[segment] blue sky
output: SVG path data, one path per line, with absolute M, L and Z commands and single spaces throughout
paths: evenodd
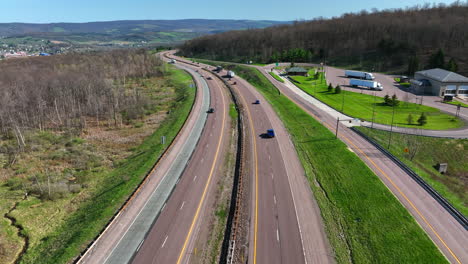
M 324 1 L 312 0 L 202 0 L 0 0 L 1 13 L 0 22 L 24 22 L 37 23 L 60 22 L 79 22 L 146 19 L 182 19 L 186 18 L 227 19 L 283 20 L 310 19 L 320 16 L 327 17 L 337 16 L 346 12 L 355 12 L 364 9 L 370 10 L 372 8 L 382 9 L 412 6 L 432 1 L 422 0 L 383 0 L 379 1 L 371 0 L 328 0 Z M 452 3 L 453 0 L 448 1 L 440 0 L 436 3 Z

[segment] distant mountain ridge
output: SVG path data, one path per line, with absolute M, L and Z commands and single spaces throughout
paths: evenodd
M 175 32 L 198 33 L 204 34 L 217 33 L 232 30 L 262 28 L 282 24 L 289 24 L 293 22 L 287 21 L 255 20 L 231 20 L 209 19 L 183 19 L 181 20 L 127 20 L 98 22 L 76 23 L 48 23 L 44 24 L 24 23 L 0 23 L 0 36 L 7 37 L 25 35 L 35 33 L 62 33 L 66 34 L 89 33 L 94 33 L 114 35 L 119 35 L 133 33 L 156 32 Z

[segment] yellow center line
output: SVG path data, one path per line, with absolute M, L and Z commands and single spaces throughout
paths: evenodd
M 432 231 L 449 252 L 452 256 L 457 262 L 457 263 L 461 264 L 460 260 L 441 237 L 431 224 L 430 224 L 424 216 L 413 203 L 405 194 L 383 170 L 376 164 L 372 158 L 371 158 L 365 153 L 355 144 L 348 138 L 341 133 L 340 132 L 341 137 L 345 139 L 349 143 L 370 161 L 373 165 L 391 184 L 397 190 L 416 212 Z M 317 120 L 321 120 L 317 116 L 299 104 L 295 104 L 298 106 L 316 119 Z M 334 128 L 327 123 L 326 123 L 322 123 L 331 130 Z M 283 93 L 288 99 L 294 102 L 294 100 L 290 97 L 284 93 Z
M 255 199 L 254 220 L 254 240 L 253 259 L 253 263 L 256 264 L 257 242 L 258 219 L 258 163 L 257 146 L 255 134 L 255 130 L 251 114 L 247 103 L 244 97 L 240 92 L 238 92 L 244 105 L 248 115 L 249 121 L 251 128 L 252 137 L 253 141 L 254 152 L 255 174 Z M 239 91 L 239 89 L 235 89 L 237 90 Z
M 184 255 L 188 242 L 192 234 L 195 224 L 197 220 L 203 203 L 206 196 L 209 185 L 211 181 L 212 176 L 214 172 L 220 149 L 224 133 L 225 122 L 226 116 L 226 110 L 224 94 L 221 90 L 222 94 L 223 110 L 223 117 L 221 135 L 218 142 L 217 149 L 215 155 L 210 172 L 206 185 L 205 185 L 203 193 L 200 201 L 199 202 L 196 212 L 193 219 L 188 233 L 180 253 L 178 257 L 177 264 L 180 264 Z

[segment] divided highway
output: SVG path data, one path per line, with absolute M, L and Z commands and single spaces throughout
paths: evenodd
M 401 168 L 387 157 L 383 153 L 370 143 L 360 136 L 342 125 L 340 125 L 339 131 L 339 138 L 346 144 L 374 171 L 398 199 L 403 204 L 451 263 L 468 263 L 468 231 L 456 220 L 427 192 L 417 183 Z M 313 100 L 307 100 L 309 96 L 285 79 L 285 83 L 280 83 L 268 74 L 269 68 L 257 67 L 282 93 L 311 115 L 316 119 L 322 121 L 325 126 L 334 131 L 336 124 L 336 119 L 316 105 L 312 104 Z
M 202 251 L 193 247 L 200 227 L 206 214 L 210 214 L 215 208 L 209 208 L 207 202 L 211 197 L 216 178 L 222 177 L 222 166 L 229 138 L 229 127 L 230 121 L 228 116 L 230 99 L 226 90 L 218 80 L 207 81 L 211 91 L 212 99 L 211 107 L 216 111 L 209 115 L 205 128 L 197 148 L 178 185 L 161 214 L 158 218 L 132 262 L 133 263 L 189 263 L 190 259 L 197 257 L 197 251 Z
M 192 111 L 183 128 L 165 155 L 158 163 L 134 196 L 81 258 L 77 263 L 127 263 L 133 260 L 136 263 L 186 263 L 191 255 L 194 240 L 201 222 L 205 214 L 206 204 L 210 197 L 216 177 L 220 177 L 220 170 L 224 157 L 226 148 L 229 120 L 228 114 L 229 100 L 225 92 L 218 86 L 209 85 L 195 70 L 182 66 L 177 66 L 188 71 L 194 78 L 198 88 L 195 102 Z M 216 113 L 208 115 L 206 112 L 211 105 L 217 108 Z M 151 249 L 156 245 L 160 250 Z M 162 230 L 166 234 L 157 234 Z
M 250 165 L 249 176 L 252 188 L 250 198 L 251 196 L 248 263 L 333 263 L 334 261 L 329 244 L 327 240 L 319 209 L 314 199 L 295 149 L 284 126 L 272 108 L 253 86 L 239 77 L 235 77 L 230 83 L 237 83 L 233 86 L 244 111 L 244 124 L 247 128 L 250 145 L 249 149 L 251 160 L 245 162 Z M 268 139 L 259 136 L 271 128 L 275 129 L 276 137 Z M 223 77 L 227 72 L 223 71 L 218 74 Z M 260 104 L 253 104 L 256 100 L 260 100 Z M 200 66 L 213 68 L 209 66 L 200 64 Z M 184 61 L 178 57 L 177 61 Z

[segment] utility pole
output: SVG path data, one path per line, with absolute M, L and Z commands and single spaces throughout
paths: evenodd
M 393 126 L 394 118 L 395 109 L 395 105 L 393 103 L 393 110 L 392 117 L 391 126 L 388 145 L 388 150 L 390 150 L 390 146 L 392 137 Z

